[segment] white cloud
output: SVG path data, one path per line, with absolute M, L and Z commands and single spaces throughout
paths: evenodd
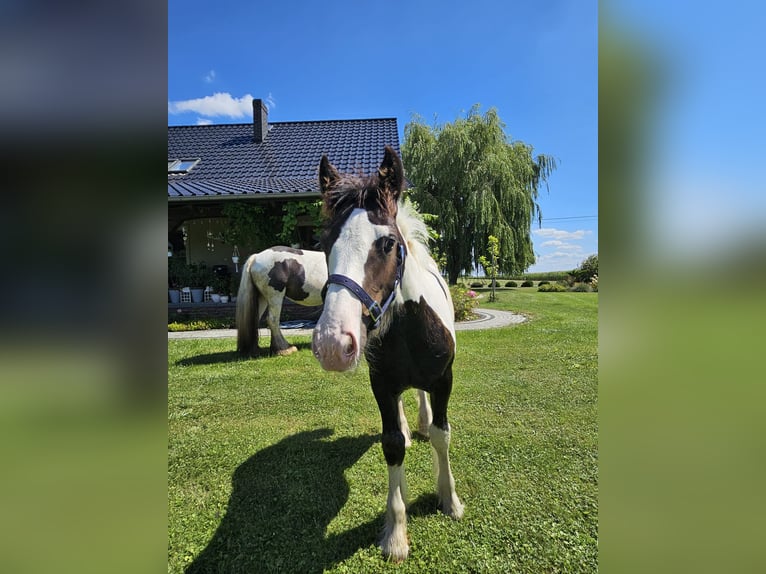
M 215 80 L 216 74 L 215 70 L 210 70 L 204 77 L 203 79 L 205 83 L 211 83 Z
M 276 108 L 276 102 L 273 97 L 270 91 L 268 95 L 264 100 L 264 102 L 267 107 L 268 110 L 270 111 Z
M 577 230 L 572 232 L 553 228 L 541 228 L 532 230 L 533 234 L 543 237 L 550 237 L 559 240 L 567 239 L 571 240 L 576 239 L 583 239 L 586 234 L 590 234 L 591 230 Z
M 536 256 L 536 263 L 530 269 L 530 271 L 567 271 L 576 268 L 585 258 L 583 252 L 573 253 L 558 251 Z
M 201 117 L 197 117 L 196 125 L 210 125 L 214 122 L 210 119 Z
M 234 98 L 228 93 L 214 93 L 213 95 L 195 99 L 168 102 L 168 114 L 180 114 L 190 112 L 194 112 L 204 116 L 213 117 L 223 116 L 233 118 L 242 118 L 251 116 L 253 95 L 247 94 L 239 98 Z
M 582 230 L 568 231 L 555 228 L 532 229 L 536 263 L 529 268 L 529 272 L 558 271 L 566 271 L 576 268 L 593 250 L 592 240 L 593 230 Z
M 556 248 L 560 250 L 565 250 L 569 251 L 574 250 L 582 250 L 582 247 L 579 245 L 558 240 L 549 240 L 551 241 L 546 241 L 541 244 L 540 247 L 549 247 Z

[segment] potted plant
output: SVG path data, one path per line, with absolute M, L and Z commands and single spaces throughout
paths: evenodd
M 187 267 L 181 259 L 176 257 L 170 257 L 168 260 L 168 289 L 169 303 L 176 304 L 180 303 L 180 289 L 186 285 L 188 276 L 188 272 Z
M 214 277 L 213 281 L 213 285 L 214 293 L 212 296 L 214 302 L 228 302 L 228 290 L 229 280 L 228 276 L 221 276 L 219 275 Z M 226 297 L 226 300 L 223 299 Z
M 209 282 L 209 275 L 207 271 L 207 267 L 201 263 L 199 264 L 191 264 L 189 267 L 190 271 L 189 281 L 191 289 L 192 303 L 202 303 L 204 298 L 204 291 Z

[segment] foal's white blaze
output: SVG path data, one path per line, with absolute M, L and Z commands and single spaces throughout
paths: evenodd
M 403 464 L 398 466 L 388 466 L 389 488 L 385 521 L 380 547 L 385 556 L 397 562 L 407 558 L 409 550 L 406 531 L 406 507 L 407 487 Z
M 321 365 L 325 370 L 343 371 L 354 367 L 360 359 L 361 353 L 366 343 L 366 331 L 362 323 L 362 306 L 360 301 L 346 288 L 336 284 L 330 284 L 325 297 L 324 310 L 313 332 L 313 350 Z M 370 249 L 376 239 L 382 236 L 389 236 L 388 226 L 372 225 L 369 221 L 366 210 L 357 208 L 350 214 L 330 252 L 328 263 L 328 273 L 343 275 L 353 280 L 359 285 L 363 285 L 365 274 L 364 266 Z

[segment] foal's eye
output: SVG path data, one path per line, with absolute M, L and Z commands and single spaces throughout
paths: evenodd
M 387 237 L 383 239 L 382 243 L 382 247 L 385 254 L 389 254 L 392 250 L 394 247 L 396 242 L 395 238 L 391 237 Z

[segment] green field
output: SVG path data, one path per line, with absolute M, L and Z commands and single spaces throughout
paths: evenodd
M 530 317 L 525 324 L 492 330 L 459 332 L 454 387 L 449 413 L 452 429 L 451 456 L 457 491 L 466 508 L 464 519 L 456 522 L 437 512 L 429 443 L 415 439 L 405 458 L 410 498 L 408 528 L 411 544 L 410 557 L 399 566 L 384 561 L 375 543 L 383 521 L 387 489 L 386 466 L 379 443 L 380 423 L 364 364 L 353 374 L 324 373 L 309 351 L 309 337 L 286 337 L 299 345 L 299 353 L 285 357 L 238 360 L 233 339 L 175 340 L 168 341 L 168 410 L 169 572 L 595 572 L 597 568 L 597 456 L 597 293 L 543 293 L 501 290 L 498 302 L 481 306 L 520 312 Z M 416 427 L 414 391 L 404 397 L 411 426 Z

